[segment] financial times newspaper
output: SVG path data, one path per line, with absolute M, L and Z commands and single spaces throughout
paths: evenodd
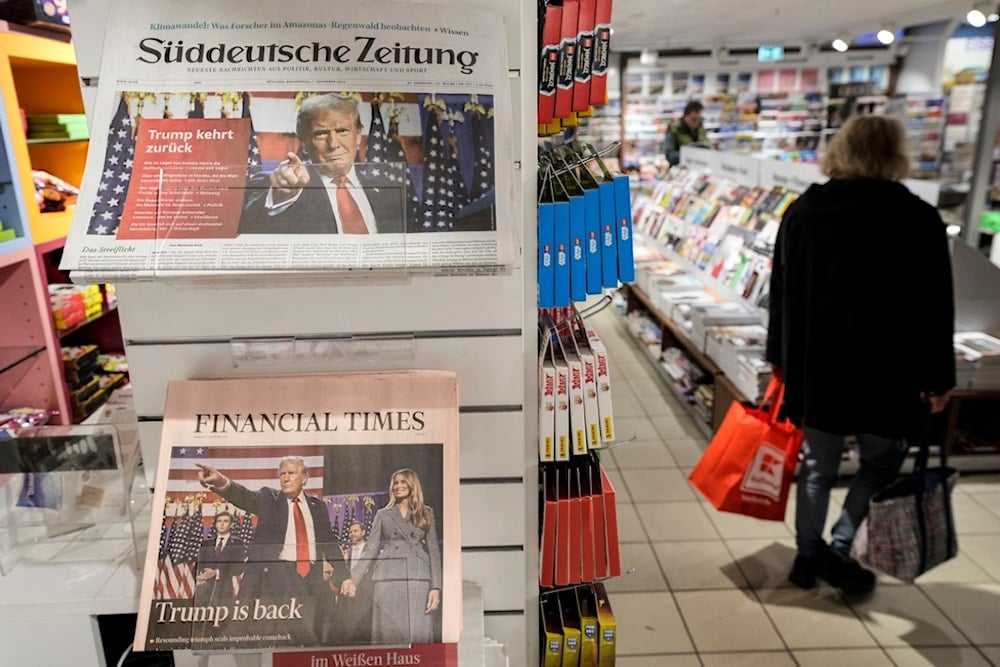
M 443 370 L 260 377 L 170 382 L 168 388 L 148 547 L 142 580 L 135 646 L 137 650 L 193 649 L 199 651 L 341 647 L 410 646 L 457 642 L 461 629 L 461 548 L 458 487 L 458 407 L 456 376 Z M 292 504 L 305 509 L 299 519 Z
M 61 267 L 92 279 L 137 280 L 161 276 L 253 271 L 431 270 L 512 266 L 518 253 L 513 214 L 510 102 L 500 16 L 479 10 L 408 3 L 371 2 L 342 5 L 229 0 L 195 4 L 156 0 L 112 0 L 85 173 Z

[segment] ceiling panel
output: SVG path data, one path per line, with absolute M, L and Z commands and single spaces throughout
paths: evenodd
M 972 5 L 972 0 L 757 0 L 749 3 L 745 0 L 614 0 L 612 22 L 615 31 L 611 46 L 616 52 L 637 51 L 646 48 L 658 49 L 730 47 L 752 47 L 762 43 L 821 43 L 829 41 L 842 32 L 851 35 L 875 31 L 881 23 L 890 22 L 902 27 L 960 19 Z

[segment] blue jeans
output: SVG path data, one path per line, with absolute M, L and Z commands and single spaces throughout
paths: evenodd
M 803 431 L 802 460 L 797 481 L 797 504 L 795 521 L 797 550 L 803 557 L 814 558 L 822 554 L 826 546 L 823 536 L 831 490 L 837 480 L 844 447 L 845 435 L 833 434 L 805 427 Z M 895 481 L 908 449 L 904 439 L 892 439 L 870 434 L 857 434 L 860 453 L 859 471 L 851 479 L 841 515 L 831 530 L 831 547 L 843 554 L 848 554 L 857 528 L 868 512 L 870 496 Z

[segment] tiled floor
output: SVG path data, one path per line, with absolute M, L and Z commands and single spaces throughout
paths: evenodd
M 618 667 L 701 666 L 866 666 L 885 665 L 1000 666 L 1000 474 L 968 473 L 962 475 L 953 499 L 961 554 L 909 585 L 882 576 L 875 594 L 862 598 L 847 596 L 823 584 L 808 592 L 788 584 L 786 577 L 795 553 L 793 533 L 794 489 L 784 524 L 717 512 L 685 480 L 707 440 L 630 340 L 618 313 L 611 306 L 592 319 L 610 353 L 617 434 L 636 437 L 631 443 L 607 451 L 603 461 L 618 491 L 623 569 L 628 573 L 606 584 L 619 627 Z M 836 489 L 835 500 L 842 501 L 844 489 Z M 831 516 L 839 510 L 839 503 L 831 503 Z

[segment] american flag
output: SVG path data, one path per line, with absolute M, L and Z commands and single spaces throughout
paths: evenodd
M 249 545 L 252 541 L 254 532 L 254 528 L 251 515 L 244 511 L 233 508 L 231 512 L 234 516 L 232 532 L 233 536 L 242 541 L 244 545 Z M 234 595 L 238 596 L 243 577 L 242 573 L 233 576 L 234 581 L 233 583 Z
M 366 165 L 362 165 L 362 170 L 374 177 L 384 178 L 392 182 L 405 183 L 406 193 L 406 219 L 403 230 L 409 231 L 418 213 L 419 201 L 407 165 L 406 156 L 398 136 L 398 121 L 390 119 L 389 133 L 387 134 L 381 111 L 381 106 L 377 100 L 373 99 L 366 154 Z M 372 167 L 372 163 L 387 166 L 383 167 Z
M 408 167 L 405 152 L 399 132 L 399 123 L 398 118 L 391 117 L 389 123 L 388 162 L 397 163 L 404 166 L 406 173 L 407 203 L 407 231 L 411 231 L 418 218 L 420 207 L 420 200 L 416 189 L 413 183 L 412 176 Z
M 170 471 L 167 483 L 167 497 L 180 498 L 194 494 L 207 494 L 203 502 L 212 503 L 217 497 L 199 483 L 196 462 L 211 465 L 225 475 L 249 489 L 256 490 L 265 487 L 277 488 L 279 462 L 284 455 L 302 456 L 307 466 L 309 475 L 305 491 L 320 496 L 323 490 L 324 446 L 278 447 L 198 447 L 176 446 L 171 450 Z
M 466 204 L 466 195 L 464 191 L 464 183 L 459 172 L 457 162 L 451 155 L 451 149 L 440 130 L 438 113 L 433 108 L 428 111 L 424 137 L 423 195 L 419 218 L 422 231 L 445 231 L 452 228 L 455 210 Z
M 110 124 L 107 147 L 105 153 L 104 168 L 98 188 L 88 227 L 88 234 L 97 235 L 114 235 L 119 227 L 133 165 L 135 142 L 133 134 L 133 124 L 130 117 L 126 97 L 122 93 L 118 109 Z
M 494 156 L 493 152 L 494 132 L 493 107 L 484 110 L 472 109 L 472 132 L 474 155 L 474 161 L 470 199 L 475 200 L 482 196 L 494 187 Z M 481 106 L 481 97 L 479 103 L 475 106 Z
M 380 163 L 388 161 L 388 154 L 387 137 L 379 103 L 376 99 L 371 102 L 371 119 L 368 136 L 366 155 L 366 161 L 373 163 Z
M 389 498 L 388 492 L 380 491 L 361 494 L 354 494 L 334 496 L 327 496 L 326 500 L 331 512 L 331 523 L 335 533 L 340 541 L 345 547 L 350 545 L 349 532 L 350 524 L 354 521 L 358 521 L 363 524 L 365 535 L 369 534 L 376 510 L 387 505 Z
M 250 543 L 253 537 L 254 529 L 250 514 L 241 510 L 234 511 L 234 520 L 232 534 L 246 544 Z
M 451 111 L 449 122 L 449 138 L 447 142 L 448 148 L 446 154 L 448 162 L 447 171 L 448 177 L 447 184 L 451 192 L 452 218 L 454 212 L 469 203 L 469 197 L 466 188 L 466 183 L 458 156 L 458 148 L 459 136 L 456 132 L 455 125 L 456 119 L 464 121 L 462 114 L 456 111 Z
M 167 597 L 164 590 L 165 572 L 164 573 L 165 562 L 168 556 L 168 550 L 170 527 L 166 513 L 165 512 L 161 524 L 161 528 L 157 559 L 158 565 L 157 575 L 154 581 L 154 599 L 161 599 Z
M 158 571 L 154 586 L 154 598 L 163 599 L 190 599 L 194 597 L 195 585 L 195 569 L 203 537 L 203 526 L 200 511 L 193 506 L 189 507 L 185 504 L 179 509 L 180 515 L 174 517 L 166 542 L 165 555 L 158 563 Z
M 251 97 L 247 91 L 242 94 L 242 113 L 241 118 L 250 120 L 250 135 L 247 164 L 247 179 L 261 171 L 261 160 L 257 134 L 254 128 L 250 108 Z
M 187 118 L 204 118 L 204 103 L 202 93 L 191 93 L 191 107 Z

